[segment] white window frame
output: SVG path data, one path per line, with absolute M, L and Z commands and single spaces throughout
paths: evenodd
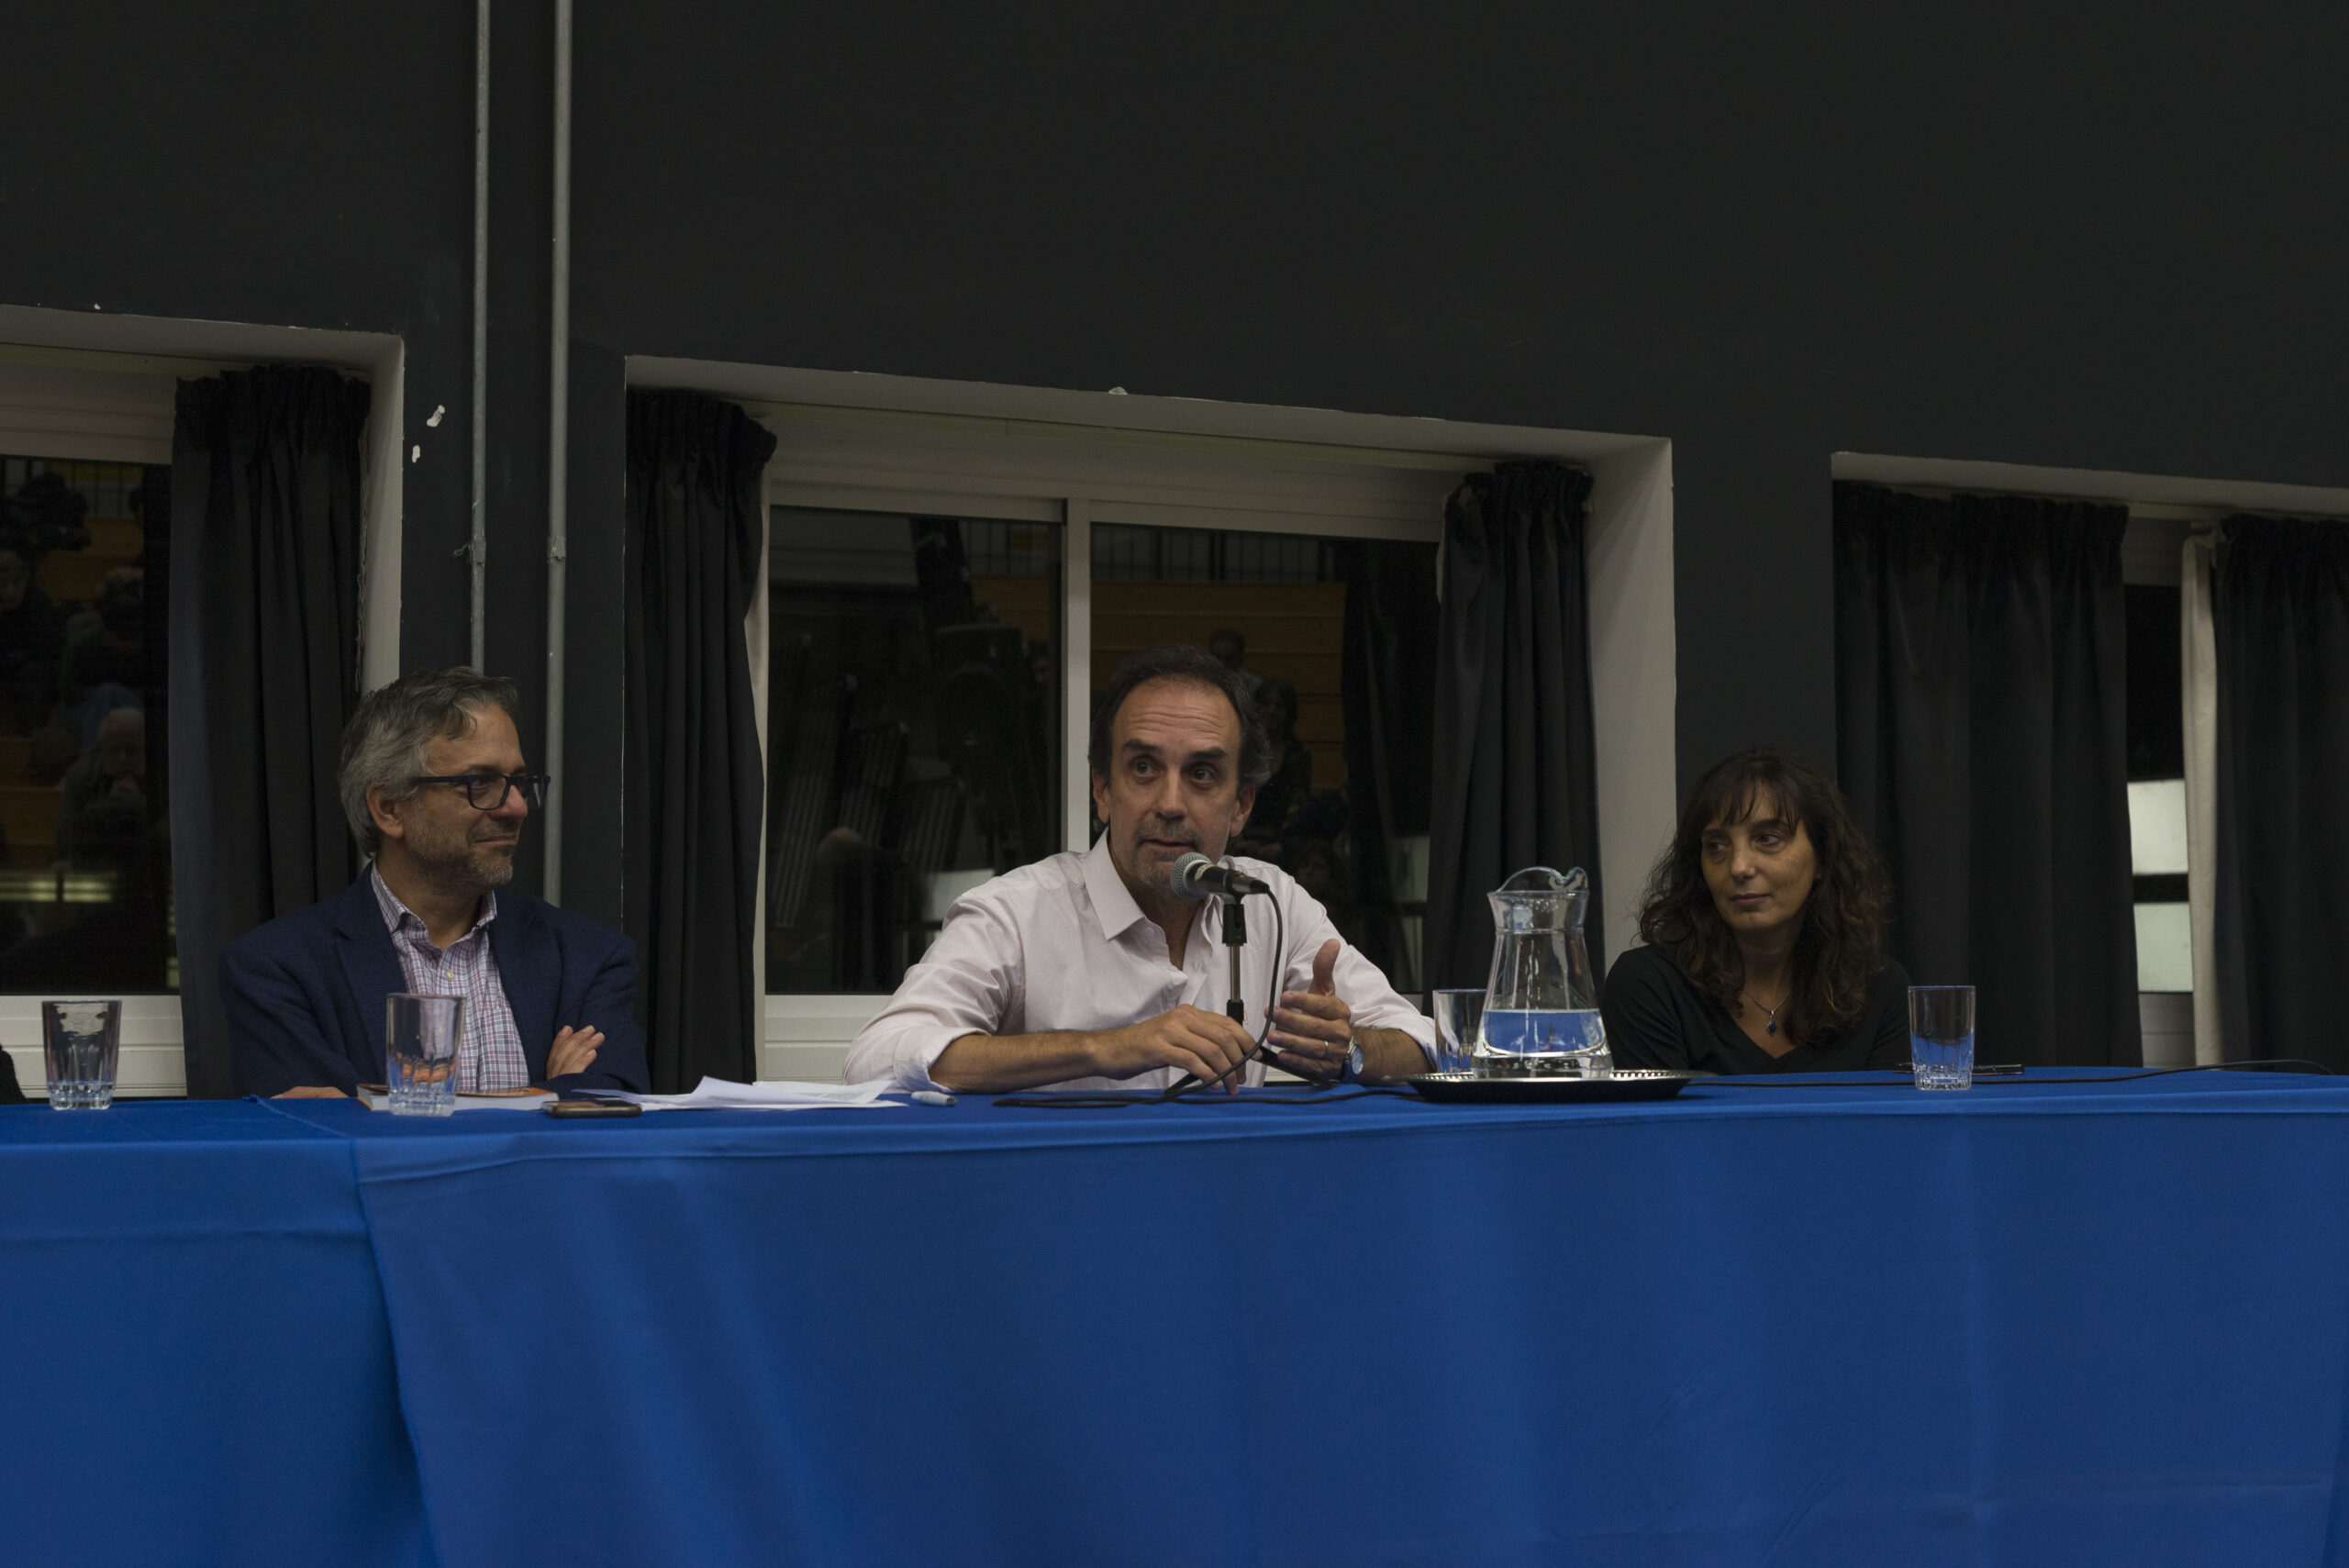
M 167 465 L 171 462 L 176 381 L 266 363 L 318 363 L 373 383 L 362 474 L 362 691 L 384 684 L 398 673 L 401 528 L 405 468 L 404 342 L 395 335 L 0 306 L 0 451 L 73 461 Z M 127 995 L 116 1088 L 118 1098 L 179 1097 L 186 1092 L 181 1008 L 177 995 Z M 9 1051 L 27 1095 L 46 1098 L 39 1004 L 54 995 L 0 994 L 0 1047 Z
M 1097 522 L 1432 542 L 1441 539 L 1443 498 L 1464 474 L 1511 458 L 1554 457 L 1584 464 L 1595 474 L 1587 546 L 1602 868 L 1609 895 L 1610 954 L 1627 944 L 1638 884 L 1672 827 L 1675 784 L 1670 442 L 1661 438 L 1473 424 L 1274 406 L 638 357 L 628 361 L 630 386 L 690 388 L 739 401 L 779 437 L 766 482 L 769 506 L 973 516 L 1062 524 L 1063 845 L 1084 849 L 1089 828 L 1084 738 L 1091 721 L 1091 524 Z M 875 995 L 765 995 L 759 1073 L 768 1079 L 837 1079 L 851 1039 L 888 1000 Z M 763 594 L 745 625 L 765 738 L 766 628 Z M 763 941 L 755 946 L 758 992 L 763 996 Z

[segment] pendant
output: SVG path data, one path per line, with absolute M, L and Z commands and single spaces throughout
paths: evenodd
M 1776 1028 L 1774 1017 L 1766 1023 L 1765 1032 L 1773 1036 L 1776 1033 Z

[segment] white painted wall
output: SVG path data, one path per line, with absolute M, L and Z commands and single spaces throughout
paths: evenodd
M 1605 951 L 1590 955 L 1603 973 L 1633 940 L 1640 892 L 1649 870 L 1675 830 L 1677 806 L 1675 611 L 1674 595 L 1671 448 L 1660 440 L 1595 460 L 1586 554 L 1589 590 L 1590 638 Z

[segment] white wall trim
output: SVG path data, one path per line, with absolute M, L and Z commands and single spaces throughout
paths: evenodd
M 123 1018 L 116 1091 L 118 1098 L 178 1097 L 186 1093 L 179 997 L 168 994 L 123 996 Z M 47 1098 L 46 1075 L 41 1033 L 41 1001 L 85 999 L 87 992 L 33 995 L 0 995 L 0 1044 L 13 1056 L 19 1084 L 28 1097 Z
M 2349 516 L 2349 488 L 2329 487 L 1957 460 L 1838 452 L 1831 460 L 1831 477 L 1899 486 L 2106 500 L 2130 505 L 2133 514 L 2182 516 L 2234 511 L 2329 517 Z

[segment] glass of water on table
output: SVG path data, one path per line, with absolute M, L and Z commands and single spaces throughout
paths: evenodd
M 455 1109 L 457 1056 L 463 1031 L 463 998 L 453 996 L 392 993 L 386 998 L 386 1081 L 389 1089 L 388 1108 L 395 1115 L 445 1116 Z
M 1969 1089 L 1975 1057 L 1975 989 L 1969 985 L 1912 986 L 1909 994 L 1912 1071 L 1918 1089 Z

